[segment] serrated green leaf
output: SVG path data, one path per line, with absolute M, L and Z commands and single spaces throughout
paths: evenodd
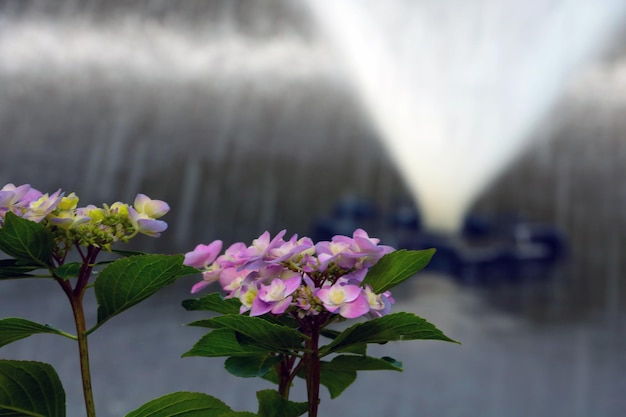
M 426 320 L 411 313 L 403 312 L 399 312 L 353 325 L 344 331 L 329 344 L 320 349 L 322 356 L 334 352 L 345 352 L 356 344 L 371 343 L 385 343 L 390 341 L 411 340 L 438 340 L 459 343 L 444 335 L 440 330 Z
M 338 369 L 361 371 L 372 370 L 383 370 L 402 371 L 401 363 L 392 358 L 387 357 L 379 358 L 357 355 L 340 355 L 333 358 L 329 363 L 333 368 Z
M 183 300 L 182 305 L 187 311 L 210 311 L 225 314 L 239 314 L 241 303 L 237 298 L 224 299 L 222 295 L 218 293 L 211 293 L 200 298 Z
M 65 393 L 59 377 L 51 365 L 45 363 L 29 361 L 0 360 L 0 415 L 5 416 L 61 417 L 65 417 Z
M 189 326 L 201 327 L 210 328 L 217 328 L 222 327 L 211 321 L 211 319 L 200 319 L 187 324 Z
M 234 376 L 246 378 L 261 377 L 267 374 L 280 359 L 279 357 L 265 353 L 261 355 L 241 356 L 230 356 L 225 362 L 225 369 Z
M 374 293 L 379 294 L 399 284 L 412 276 L 427 265 L 435 252 L 435 249 L 419 250 L 406 250 L 402 249 L 387 254 L 377 262 L 374 266 L 370 268 L 366 276 L 363 281 L 363 285 L 370 285 Z
M 261 377 L 263 379 L 272 383 L 276 385 L 280 385 L 280 378 L 275 368 L 273 368 L 266 374 Z
M 4 225 L 0 229 L 0 250 L 17 259 L 25 261 L 29 264 L 34 264 L 47 269 L 51 264 L 51 256 L 53 248 L 54 240 L 52 233 L 41 224 L 21 218 L 10 212 L 5 214 Z
M 56 269 L 55 269 L 54 273 L 59 277 L 63 279 L 68 279 L 78 277 L 80 273 L 82 267 L 82 263 L 76 262 L 70 262 L 72 263 L 67 263 L 63 265 Z
M 242 315 L 227 315 L 209 319 L 213 324 L 222 328 L 227 328 L 236 332 L 238 341 L 243 345 L 250 344 L 275 352 L 286 352 L 294 350 L 302 350 L 303 340 L 303 335 L 296 330 L 286 326 L 275 324 L 261 318 Z
M 126 257 L 134 256 L 139 255 L 143 255 L 147 253 L 139 251 L 122 250 L 116 249 L 112 249 L 111 252 L 115 253 L 121 256 Z
M 357 373 L 355 370 L 335 369 L 331 366 L 329 362 L 322 361 L 320 364 L 320 384 L 326 387 L 332 400 L 336 398 L 349 386 L 357 379 Z
M 194 356 L 213 357 L 242 356 L 248 356 L 268 353 L 268 349 L 249 344 L 243 345 L 238 342 L 235 331 L 223 328 L 214 330 L 204 336 L 193 346 L 191 350 L 181 355 L 184 357 Z
M 30 336 L 34 334 L 42 333 L 46 333 L 64 335 L 63 332 L 48 325 L 42 325 L 25 319 L 17 318 L 6 318 L 4 319 L 0 319 L 0 347 L 4 346 L 13 342 Z
M 98 325 L 149 297 L 162 288 L 173 283 L 180 277 L 188 274 L 188 268 L 182 264 L 184 257 L 180 255 L 138 255 L 119 259 L 110 264 L 100 272 L 94 286 L 98 307 Z
M 298 417 L 308 411 L 308 404 L 304 402 L 295 402 L 289 401 L 281 397 L 277 391 L 273 390 L 265 390 L 257 392 L 257 396 L 259 403 L 259 409 L 258 413 L 259 417 Z
M 387 370 L 402 371 L 402 367 L 396 366 L 400 363 L 390 358 L 382 358 L 380 359 L 366 356 L 356 355 L 341 355 L 332 359 L 330 362 L 323 360 L 320 364 L 320 383 L 327 388 L 332 399 L 337 397 L 350 385 L 357 379 L 357 371 L 372 370 Z
M 212 416 L 217 417 L 232 411 L 227 405 L 218 399 L 207 394 L 191 392 L 175 392 L 150 401 L 139 408 L 126 415 L 126 417 L 208 417 Z
M 220 414 L 216 417 L 258 417 L 258 415 L 254 413 L 245 411 L 230 411 L 223 414 Z
M 38 269 L 42 269 L 40 265 L 33 265 L 29 263 L 15 259 L 4 259 L 0 261 L 0 280 L 5 279 L 11 279 L 32 277 L 34 276 L 28 273 Z

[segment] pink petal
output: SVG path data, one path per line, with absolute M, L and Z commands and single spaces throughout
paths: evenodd
M 367 299 L 366 295 L 362 295 L 351 302 L 346 303 L 341 306 L 339 314 L 346 318 L 356 318 L 362 316 L 370 311 L 370 306 Z

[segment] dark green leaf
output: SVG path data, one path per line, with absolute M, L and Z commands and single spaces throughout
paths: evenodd
M 189 326 L 201 327 L 212 328 L 217 328 L 222 327 L 211 321 L 211 319 L 200 319 L 187 324 Z
M 65 417 L 65 392 L 58 376 L 53 367 L 45 363 L 29 361 L 0 360 L 0 415 L 7 416 Z
M 261 318 L 242 315 L 227 315 L 213 318 L 208 321 L 221 328 L 227 328 L 234 331 L 238 334 L 237 338 L 241 344 L 249 344 L 264 348 L 269 351 L 282 352 L 294 350 L 301 350 L 303 343 L 303 337 L 301 333 L 289 327 L 271 323 Z
M 227 405 L 218 399 L 203 393 L 185 392 L 175 392 L 150 401 L 139 408 L 126 415 L 126 417 L 217 417 L 232 411 Z
M 258 413 L 259 417 L 298 417 L 308 411 L 308 404 L 304 402 L 294 402 L 286 400 L 280 396 L 278 392 L 274 390 L 265 390 L 257 392 L 257 396 L 259 403 L 259 409 Z
M 73 263 L 68 263 L 61 266 L 54 271 L 57 276 L 63 279 L 68 279 L 78 277 L 80 273 L 82 267 L 82 263 L 76 262 L 71 262 Z
M 9 211 L 4 218 L 4 225 L 0 229 L 0 250 L 17 259 L 25 261 L 29 264 L 34 264 L 47 269 L 51 264 L 51 256 L 53 248 L 54 240 L 52 233 L 41 224 L 21 218 Z
M 283 315 L 275 316 L 271 314 L 266 314 L 258 317 L 271 323 L 295 329 L 299 327 L 299 323 L 295 318 L 291 316 Z
M 339 355 L 332 359 L 329 363 L 333 368 L 337 369 L 361 371 L 370 370 L 385 370 L 402 371 L 401 363 L 392 358 L 387 357 L 379 358 L 357 355 Z
M 279 357 L 268 354 L 262 354 L 264 355 L 242 356 L 230 356 L 225 362 L 225 369 L 234 376 L 246 378 L 257 377 L 261 377 L 267 374 L 280 359 Z
M 189 268 L 182 264 L 184 257 L 180 255 L 138 255 L 116 260 L 101 271 L 95 282 L 95 292 L 98 304 L 98 325 L 151 296 L 160 289 L 175 282 L 179 277 L 187 274 Z
M 331 329 L 326 328 L 322 329 L 320 333 L 321 335 L 330 339 L 335 339 L 341 332 Z
M 195 356 L 214 357 L 237 356 L 248 356 L 268 353 L 268 349 L 249 344 L 243 345 L 237 340 L 236 333 L 230 329 L 216 329 L 204 336 L 193 346 L 191 350 L 181 355 L 184 357 Z
M 322 356 L 332 352 L 345 352 L 356 344 L 371 343 L 383 343 L 391 341 L 408 340 L 439 340 L 458 343 L 446 336 L 432 324 L 421 318 L 411 313 L 403 312 L 399 312 L 371 320 L 366 322 L 358 323 L 345 330 L 329 344 L 321 348 Z
M 262 376 L 262 379 L 266 380 L 278 386 L 280 382 L 280 378 L 275 368 L 272 368 L 268 373 Z
M 32 277 L 34 276 L 27 273 L 38 269 L 42 269 L 40 265 L 34 265 L 15 259 L 5 259 L 0 261 L 0 279 L 10 279 Z
M 186 310 L 191 311 L 201 310 L 204 311 L 211 311 L 223 314 L 239 314 L 241 303 L 237 298 L 224 299 L 222 295 L 218 293 L 211 293 L 200 298 L 183 300 L 182 305 Z
M 112 249 L 111 252 L 115 253 L 121 256 L 126 257 L 134 256 L 139 255 L 144 255 L 145 253 L 146 252 L 136 251 L 122 250 L 116 249 Z
M 0 347 L 21 339 L 28 337 L 34 334 L 43 333 L 60 334 L 64 334 L 59 330 L 47 325 L 42 325 L 25 319 L 17 318 L 6 318 L 0 320 Z
M 402 249 L 387 254 L 376 263 L 368 272 L 363 281 L 363 285 L 370 285 L 374 293 L 379 294 L 399 284 L 412 276 L 427 265 L 435 252 L 435 249 L 419 250 L 406 250 Z
M 245 411 L 228 411 L 228 412 L 221 414 L 217 415 L 217 417 L 258 417 L 258 415 L 257 414 Z
M 334 358 L 330 362 L 322 361 L 320 365 L 320 381 L 328 390 L 330 395 L 333 399 L 337 397 L 350 385 L 357 379 L 357 371 L 368 370 L 389 370 L 402 371 L 402 368 L 397 366 L 398 362 L 388 358 L 380 359 L 366 356 L 354 355 L 341 355 Z

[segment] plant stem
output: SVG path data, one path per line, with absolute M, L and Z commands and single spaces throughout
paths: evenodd
M 320 327 L 318 322 L 314 320 L 309 330 L 308 335 L 310 338 L 306 340 L 306 344 L 305 346 L 307 350 L 304 357 L 305 365 L 308 406 L 308 417 L 317 417 L 319 400 L 320 382 L 320 366 L 319 345 Z
M 100 249 L 95 247 L 90 246 L 85 257 L 81 251 L 81 256 L 83 263 L 75 286 L 73 289 L 68 281 L 61 278 L 53 274 L 56 280 L 61 286 L 68 298 L 73 312 L 76 329 L 76 339 L 78 344 L 82 383 L 87 417 L 96 417 L 92 386 L 89 360 L 88 335 L 83 305 L 83 297 L 90 278 L 94 263 Z
M 91 384 L 88 344 L 85 318 L 82 303 L 82 295 L 79 297 L 72 296 L 70 299 L 75 320 L 79 353 L 81 373 L 86 412 L 87 417 L 96 417 L 95 406 L 93 396 L 93 392 Z
M 281 397 L 287 400 L 289 399 L 290 389 L 292 379 L 291 378 L 291 367 L 292 363 L 291 358 L 286 358 L 277 364 L 277 369 L 279 377 L 279 388 L 278 390 Z

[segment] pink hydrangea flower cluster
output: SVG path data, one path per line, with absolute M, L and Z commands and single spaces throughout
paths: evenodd
M 137 194 L 133 206 L 119 202 L 99 207 L 92 205 L 78 207 L 79 198 L 73 193 L 66 195 L 60 190 L 50 194 L 45 194 L 27 184 L 17 186 L 8 183 L 0 191 L 0 227 L 3 226 L 6 213 L 11 212 L 20 217 L 39 223 L 44 223 L 56 232 L 60 238 L 82 244 L 108 248 L 113 242 L 126 241 L 140 233 L 150 236 L 156 237 L 167 228 L 167 223 L 158 219 L 167 213 L 170 209 L 168 204 L 159 200 L 153 200 L 143 194 Z
M 214 282 L 219 282 L 229 298 L 238 298 L 241 302 L 240 312 L 256 316 L 268 313 L 279 315 L 287 312 L 296 314 L 300 318 L 323 313 L 338 314 L 346 318 L 354 318 L 366 315 L 378 317 L 388 313 L 394 300 L 389 292 L 375 294 L 369 286 L 362 284 L 368 269 L 386 254 L 394 250 L 391 246 L 379 245 L 379 239 L 369 237 L 364 230 L 357 228 L 352 237 L 338 235 L 327 241 L 315 243 L 308 237 L 299 238 L 295 235 L 284 241 L 284 229 L 272 239 L 269 232 L 265 232 L 248 246 L 241 242 L 233 244 L 221 254 L 223 242 L 218 240 L 206 245 L 200 244 L 192 251 L 185 254 L 184 264 L 202 270 L 203 280 L 192 287 L 192 294 L 197 292 Z

